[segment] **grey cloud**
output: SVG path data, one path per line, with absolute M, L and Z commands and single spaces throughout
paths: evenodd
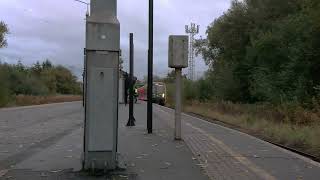
M 64 64 L 74 71 L 79 76 L 83 67 L 83 56 L 85 25 L 84 16 L 86 11 L 86 7 L 71 0 L 27 0 L 0 0 L 0 20 L 4 20 L 9 26 L 11 33 L 8 39 L 9 44 L 8 48 L 0 49 L 0 59 L 10 62 L 15 63 L 18 59 L 22 59 L 23 63 L 30 64 L 38 60 L 49 58 L 56 64 Z M 204 36 L 206 28 L 212 21 L 226 10 L 230 4 L 230 0 L 165 0 L 155 0 L 154 33 L 154 73 L 158 75 L 164 75 L 168 72 L 167 63 L 167 43 L 169 34 L 184 34 L 184 25 L 193 21 L 201 25 L 201 35 Z M 118 14 L 121 25 L 121 47 L 126 69 L 128 68 L 128 40 L 130 31 L 134 33 L 135 41 L 135 71 L 138 77 L 142 78 L 147 72 L 148 25 L 148 0 L 118 0 Z M 206 68 L 202 60 L 197 58 L 197 74 L 201 74 Z

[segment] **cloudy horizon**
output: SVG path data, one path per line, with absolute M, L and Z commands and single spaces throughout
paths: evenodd
M 8 41 L 8 47 L 0 49 L 0 61 L 4 61 L 10 63 L 15 63 L 19 60 L 24 64 L 31 65 L 38 61 L 49 59 L 55 64 L 61 64 L 67 66 L 79 77 L 83 68 L 83 56 L 86 6 L 73 0 L 43 0 L 40 2 L 37 0 L 0 0 L 0 20 L 9 25 L 10 33 L 7 37 Z M 222 15 L 230 6 L 230 0 L 200 0 L 195 3 L 191 0 L 156 0 L 154 3 L 154 75 L 163 76 L 170 70 L 167 66 L 167 52 L 168 36 L 172 34 L 185 34 L 185 26 L 193 22 L 200 25 L 200 32 L 198 36 L 206 37 L 205 32 L 209 24 L 216 18 Z M 135 73 L 141 80 L 147 73 L 148 26 L 148 0 L 118 0 L 118 18 L 121 24 L 121 42 L 122 56 L 124 59 L 124 68 L 128 70 L 128 59 L 129 33 L 134 33 L 135 53 Z M 199 56 L 196 60 L 196 75 L 199 77 L 207 68 L 202 60 Z

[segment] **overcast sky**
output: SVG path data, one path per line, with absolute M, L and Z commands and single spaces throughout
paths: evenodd
M 38 61 L 42 61 L 47 58 L 51 60 L 54 64 L 62 64 L 67 66 L 71 69 L 79 76 L 83 65 L 83 56 L 85 25 L 85 19 L 86 6 L 71 0 L 0 0 L 0 20 L 4 21 L 8 24 L 10 31 L 8 38 L 8 47 L 0 50 L 0 60 L 10 63 L 16 63 L 19 59 L 25 64 L 30 65 Z M 185 25 L 194 22 L 200 25 L 200 34 L 196 37 L 205 36 L 205 32 L 209 24 L 216 18 L 229 8 L 231 0 L 154 0 L 154 74 L 162 76 L 168 72 L 167 62 L 168 36 L 172 34 L 178 35 L 185 34 Z M 121 24 L 121 48 L 125 62 L 124 65 L 126 70 L 128 66 L 128 40 L 130 31 L 134 33 L 135 49 L 135 73 L 140 79 L 147 74 L 148 23 L 148 0 L 118 0 L 118 18 Z M 198 77 L 207 69 L 201 58 L 197 58 L 196 67 L 196 73 Z

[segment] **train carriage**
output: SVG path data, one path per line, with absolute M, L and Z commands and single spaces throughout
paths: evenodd
M 165 105 L 166 99 L 166 87 L 165 83 L 161 82 L 154 82 L 153 85 L 153 94 L 152 99 L 153 103 L 156 103 L 160 105 Z M 138 93 L 138 99 L 143 101 L 147 101 L 148 100 L 147 95 L 147 85 L 144 86 L 137 89 Z

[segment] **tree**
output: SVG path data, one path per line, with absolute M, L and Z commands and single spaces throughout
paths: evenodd
M 0 48 L 8 46 L 7 45 L 6 35 L 9 33 L 9 30 L 7 26 L 7 24 L 6 24 L 2 21 L 0 21 Z
M 38 61 L 31 67 L 33 68 L 31 68 L 33 73 L 34 73 L 38 76 L 41 74 L 42 70 L 42 66 L 41 66 L 39 61 Z
M 57 93 L 64 94 L 80 94 L 81 92 L 80 85 L 81 84 L 77 83 L 77 78 L 71 72 L 71 71 L 66 68 L 62 66 L 57 66 L 54 71 L 55 76 L 56 80 L 56 89 Z
M 51 63 L 49 59 L 46 59 L 42 64 L 42 69 L 45 69 L 43 70 L 48 69 L 52 69 L 53 68 L 53 64 Z
M 175 79 L 175 70 L 171 70 L 171 71 L 166 74 L 168 75 L 164 78 L 164 82 L 167 83 L 174 83 Z
M 9 84 L 10 82 L 8 80 L 8 65 L 6 64 L 1 63 L 1 60 L 0 63 L 0 80 L 1 84 L 0 89 L 0 107 L 4 106 L 9 103 L 9 102 L 11 98 L 10 86 Z
M 122 57 L 120 55 L 119 62 L 119 70 L 122 71 L 123 69 L 123 65 L 124 61 Z
M 317 96 L 318 92 L 315 87 L 319 87 L 320 81 L 320 14 L 319 10 L 320 6 L 320 2 L 316 0 L 248 0 L 241 1 L 233 0 L 230 9 L 211 23 L 207 30 L 207 39 L 201 39 L 196 41 L 196 45 L 197 53 L 201 53 L 206 63 L 210 68 L 205 80 L 211 81 L 213 94 L 211 95 L 221 99 L 247 103 L 264 102 L 281 103 L 284 101 L 298 101 L 302 103 L 310 102 L 314 96 Z

